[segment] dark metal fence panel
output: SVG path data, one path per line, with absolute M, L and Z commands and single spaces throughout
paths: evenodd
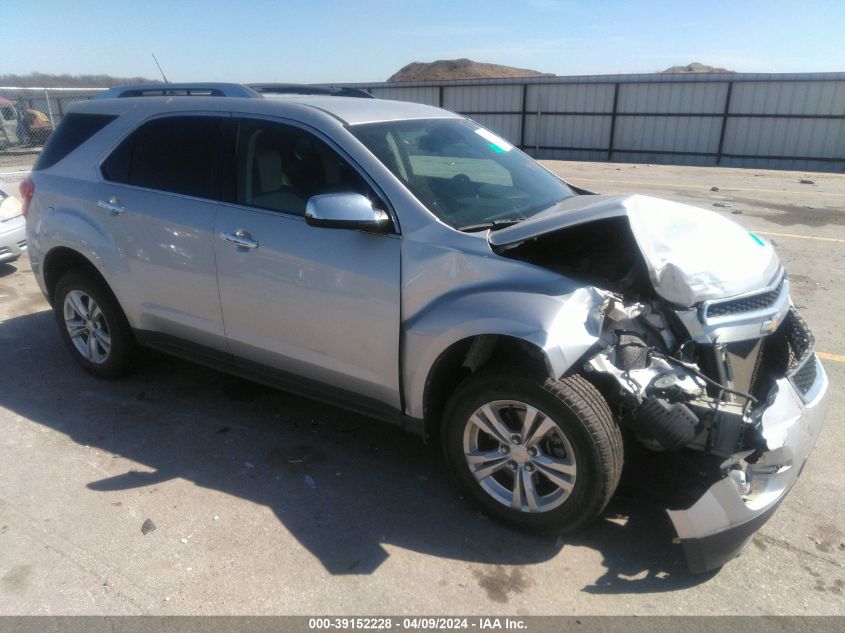
M 495 85 L 493 86 L 444 86 L 444 101 L 442 107 L 454 111 L 462 112 L 466 111 L 481 112 L 519 112 L 522 100 L 521 85 Z
M 438 87 L 393 87 L 388 85 L 369 88 L 372 95 L 378 98 L 405 101 L 410 101 L 430 105 L 439 106 L 440 102 L 439 97 L 440 91 Z
M 382 87 L 390 86 L 393 98 L 438 104 L 474 119 L 538 157 L 664 163 L 830 171 L 845 171 L 845 73 L 805 73 L 789 74 L 627 75 L 412 82 L 396 84 L 347 84 L 370 89 L 374 95 L 388 97 Z M 440 91 L 441 101 L 417 99 L 422 90 Z
M 344 84 L 365 89 L 377 97 L 436 105 L 465 114 L 537 157 L 583 160 L 601 160 L 832 171 L 845 171 L 845 73 L 805 73 L 797 74 L 616 75 L 362 84 Z M 72 103 L 94 97 L 98 89 L 0 88 L 0 156 L 6 164 L 19 156 L 36 153 Z

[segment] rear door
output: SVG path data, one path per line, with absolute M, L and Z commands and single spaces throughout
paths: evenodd
M 310 195 L 353 190 L 376 198 L 373 188 L 357 169 L 324 140 L 302 127 L 263 119 L 242 119 L 226 202 L 221 203 L 216 224 L 216 250 L 220 295 L 228 342 L 237 362 L 247 369 L 273 368 L 276 380 L 318 390 L 311 394 L 376 414 L 380 406 L 400 409 L 398 366 L 400 313 L 400 242 L 398 234 L 378 235 L 351 230 L 311 227 L 303 218 Z M 252 247 L 241 246 L 226 239 L 225 234 L 242 236 Z
M 149 333 L 166 335 L 222 350 L 226 347 L 216 276 L 214 245 L 214 227 L 219 195 L 219 173 L 224 133 L 230 120 L 229 115 L 182 114 L 157 118 L 143 124 L 121 143 L 101 165 L 103 183 L 97 212 L 126 259 L 130 288 L 122 288 L 125 300 L 134 303 L 137 327 Z

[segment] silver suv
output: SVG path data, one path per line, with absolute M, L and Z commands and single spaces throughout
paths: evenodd
M 73 358 L 93 375 L 114 378 L 131 369 L 139 346 L 148 346 L 402 426 L 442 445 L 446 463 L 466 495 L 493 517 L 523 528 L 550 534 L 575 530 L 600 514 L 617 488 L 626 446 L 677 454 L 671 483 L 687 495 L 667 508 L 694 572 L 711 569 L 731 558 L 777 507 L 800 473 L 821 429 L 828 380 L 813 351 L 814 338 L 790 300 L 788 278 L 770 244 L 717 214 L 650 197 L 597 195 L 570 186 L 499 136 L 455 113 L 419 104 L 327 94 L 260 94 L 241 85 L 214 85 L 119 89 L 69 110 L 23 186 L 32 269 L 55 312 L 59 330 Z M 680 484 L 683 469 L 692 483 Z

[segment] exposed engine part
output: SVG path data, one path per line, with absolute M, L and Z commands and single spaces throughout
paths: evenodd
M 651 356 L 646 367 L 639 369 L 623 369 L 617 357 L 617 348 L 611 347 L 596 355 L 587 362 L 585 370 L 612 375 L 620 387 L 620 391 L 624 396 L 633 400 L 637 406 L 641 403 L 656 378 L 670 375 L 675 378 L 670 389 L 676 395 L 678 400 L 701 397 L 706 395 L 704 382 L 689 372 L 682 368 L 674 366 L 663 358 Z
M 667 354 L 656 352 L 661 356 L 669 361 L 687 369 L 691 372 L 695 374 L 698 378 L 711 385 L 723 392 L 739 396 L 743 398 L 750 403 L 756 403 L 757 399 L 750 394 L 729 387 L 712 379 L 702 372 L 692 364 L 681 360 Z
M 622 420 L 644 445 L 652 449 L 674 451 L 685 446 L 723 456 L 733 454 L 742 447 L 747 432 L 753 425 L 750 413 L 751 405 L 757 401 L 751 394 L 736 388 L 723 346 L 712 346 L 705 350 L 695 343 L 681 345 L 671 354 L 665 342 L 676 340 L 669 326 L 670 322 L 653 303 L 636 303 L 624 305 L 619 297 L 611 296 L 603 307 L 604 317 L 601 340 L 606 347 L 586 362 L 585 369 L 614 377 L 618 388 L 617 401 L 623 411 Z M 710 365 L 700 366 L 695 362 L 697 358 L 708 360 Z M 747 379 L 742 375 L 741 385 L 747 388 Z
M 626 371 L 633 369 L 644 369 L 648 364 L 648 358 L 649 346 L 638 335 L 630 333 L 621 333 L 618 337 L 617 352 L 616 356 L 619 369 Z
M 664 399 L 655 397 L 648 397 L 633 413 L 628 425 L 637 436 L 647 439 L 654 440 L 666 451 L 673 451 L 678 450 L 691 443 L 696 438 L 699 420 L 693 412 L 683 403 L 670 403 Z
M 602 288 L 638 296 L 655 294 L 649 281 L 645 261 L 632 233 L 628 219 L 624 217 L 614 217 L 589 222 L 511 244 L 500 250 L 504 255 L 540 266 L 574 277 L 581 277 Z

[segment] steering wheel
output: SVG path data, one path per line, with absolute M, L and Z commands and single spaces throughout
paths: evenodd
M 450 178 L 448 182 L 448 186 L 453 195 L 460 196 L 474 195 L 477 191 L 477 183 L 471 180 L 469 176 L 463 173 L 459 173 Z

